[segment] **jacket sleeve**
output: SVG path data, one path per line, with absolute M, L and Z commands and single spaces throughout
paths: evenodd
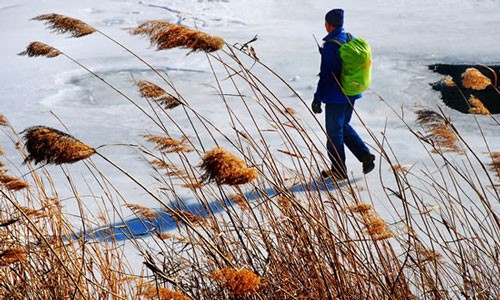
M 339 81 L 342 67 L 339 51 L 339 46 L 335 43 L 330 42 L 325 44 L 322 50 L 321 57 L 321 61 L 319 79 L 314 97 L 316 99 L 324 101 L 324 99 L 327 95 L 329 90 L 336 89 L 340 89 L 337 82 L 334 77 L 333 73 Z

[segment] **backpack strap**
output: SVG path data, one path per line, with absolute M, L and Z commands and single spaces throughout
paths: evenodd
M 340 39 L 333 38 L 331 39 L 329 39 L 325 41 L 325 43 L 332 42 L 338 45 L 339 47 L 343 45 L 345 43 L 339 40 Z M 352 39 L 352 33 L 351 35 L 348 31 L 348 33 L 346 33 L 346 43 L 351 41 Z

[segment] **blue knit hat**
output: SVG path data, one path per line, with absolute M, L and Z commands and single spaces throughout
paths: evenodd
M 341 9 L 333 9 L 327 13 L 325 17 L 325 21 L 336 28 L 339 28 L 343 27 L 344 11 Z

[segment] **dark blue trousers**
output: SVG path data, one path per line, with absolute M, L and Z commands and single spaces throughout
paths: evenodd
M 325 104 L 325 124 L 327 135 L 327 148 L 329 157 L 332 163 L 332 170 L 341 174 L 347 174 L 347 169 L 345 163 L 346 159 L 344 145 L 349 149 L 360 162 L 370 154 L 369 150 L 357 133 L 349 124 L 353 113 L 354 101 L 352 103 L 340 104 Z

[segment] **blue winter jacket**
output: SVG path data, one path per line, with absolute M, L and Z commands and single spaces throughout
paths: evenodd
M 338 28 L 331 32 L 323 38 L 324 45 L 321 51 L 321 64 L 318 85 L 313 99 L 317 99 L 324 103 L 331 103 L 344 104 L 349 102 L 339 86 L 335 77 L 340 81 L 340 76 L 342 67 L 342 63 L 339 51 L 339 45 L 334 42 L 328 42 L 333 39 L 334 39 L 346 42 L 347 37 L 343 28 Z M 361 98 L 362 94 L 353 96 L 349 96 L 350 101 L 353 101 L 359 98 Z

